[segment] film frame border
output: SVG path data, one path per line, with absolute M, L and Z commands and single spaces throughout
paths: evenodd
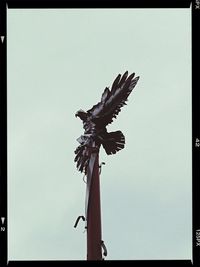
M 199 165 L 200 159 L 200 124 L 198 122 L 200 111 L 200 97 L 198 93 L 198 88 L 200 88 L 200 82 L 198 76 L 199 75 L 197 66 L 200 61 L 200 41 L 198 37 L 200 30 L 200 0 L 155 0 L 151 1 L 145 0 L 126 0 L 118 2 L 111 0 L 50 0 L 1 0 L 0 5 L 0 165 L 0 224 L 0 267 L 9 266 L 36 266 L 41 263 L 44 266 L 65 266 L 77 263 L 81 265 L 88 264 L 93 264 L 93 262 L 83 261 L 36 261 L 8 261 L 8 253 L 7 204 L 7 33 L 6 29 L 7 23 L 7 9 L 27 8 L 42 8 L 46 9 L 51 8 L 134 8 L 189 8 L 192 4 L 192 193 L 193 197 L 192 204 L 192 219 L 193 223 L 192 232 L 192 259 L 184 260 L 152 260 L 112 261 L 94 262 L 97 264 L 108 264 L 111 262 L 139 266 L 148 266 L 152 263 L 155 267 L 159 266 L 166 267 L 193 266 L 195 267 L 200 266 L 200 217 L 198 213 L 200 210 L 200 199 L 199 195 L 200 191 L 200 169 Z

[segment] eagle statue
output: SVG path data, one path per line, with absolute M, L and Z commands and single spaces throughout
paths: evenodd
M 79 118 L 83 121 L 84 134 L 80 136 L 77 140 L 80 144 L 75 151 L 76 156 L 74 160 L 76 164 L 78 170 L 87 174 L 88 167 L 91 155 L 91 153 L 98 152 L 101 145 L 102 145 L 108 155 L 113 154 L 120 150 L 124 148 L 125 142 L 125 137 L 121 131 L 107 132 L 106 126 L 111 123 L 121 110 L 121 108 L 125 105 L 129 95 L 139 80 L 139 76 L 135 78 L 135 72 L 129 75 L 127 70 L 123 75 L 119 74 L 114 81 L 110 89 L 106 87 L 101 97 L 101 101 L 86 112 L 81 109 L 74 115 Z

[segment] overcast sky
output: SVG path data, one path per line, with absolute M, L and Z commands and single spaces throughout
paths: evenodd
M 108 260 L 172 259 L 191 259 L 192 249 L 192 201 L 191 184 L 192 180 L 191 163 L 191 24 L 190 9 L 66 9 L 44 10 L 8 9 L 8 152 L 9 218 L 9 260 L 84 260 L 86 256 L 86 233 L 84 233 L 84 224 L 80 222 L 77 229 L 72 228 L 78 215 L 84 215 L 85 187 L 81 174 L 77 171 L 74 162 L 74 151 L 78 143 L 76 139 L 83 133 L 82 122 L 73 115 L 80 108 L 87 110 L 99 101 L 104 88 L 111 85 L 117 75 L 126 71 L 135 72 L 140 79 L 134 91 L 129 98 L 128 105 L 124 107 L 116 120 L 108 127 L 108 131 L 122 130 L 126 139 L 126 147 L 115 155 L 107 156 L 101 149 L 100 160 L 107 164 L 103 167 L 101 178 L 102 237 L 108 249 Z

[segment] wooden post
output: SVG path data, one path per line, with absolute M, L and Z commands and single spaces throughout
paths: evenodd
M 100 191 L 99 170 L 99 156 L 98 151 L 94 153 L 93 152 L 90 161 L 91 165 L 93 165 L 92 171 L 93 172 L 88 174 L 88 180 L 87 189 L 89 193 L 88 196 L 87 215 L 87 260 L 102 260 L 101 235 L 101 216 L 100 195 Z

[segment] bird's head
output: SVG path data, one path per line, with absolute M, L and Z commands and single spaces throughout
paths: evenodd
M 87 117 L 87 112 L 85 112 L 85 111 L 81 109 L 77 111 L 75 115 L 75 117 L 79 117 L 81 120 L 85 120 Z

